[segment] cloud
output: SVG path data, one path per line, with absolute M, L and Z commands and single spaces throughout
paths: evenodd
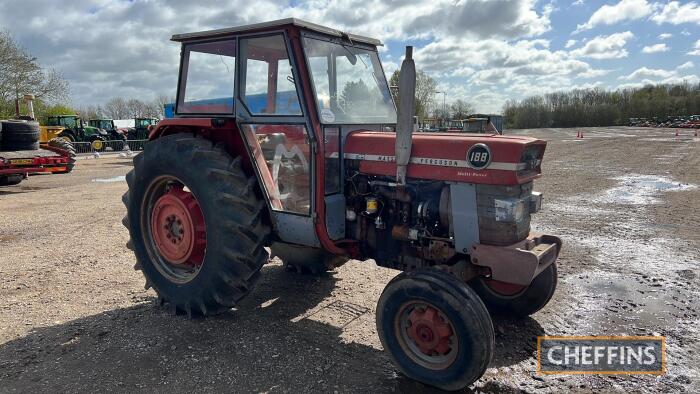
M 700 56 L 700 39 L 695 42 L 695 43 L 692 51 L 688 52 L 688 55 L 691 55 Z
M 604 5 L 594 12 L 586 23 L 577 26 L 575 33 L 591 29 L 598 26 L 605 25 L 612 25 L 624 21 L 640 19 L 652 14 L 652 6 L 645 0 L 622 0 L 614 5 Z
M 565 44 L 564 48 L 565 47 L 567 49 L 572 47 L 577 44 L 577 40 L 571 39 L 569 39 Z
M 661 33 L 663 34 L 659 34 L 658 38 L 662 40 L 664 40 L 669 39 L 673 37 L 673 34 L 667 33 Z
M 575 0 L 572 4 L 572 6 L 580 6 L 585 4 L 585 0 Z
M 618 80 L 632 81 L 634 80 L 643 79 L 649 82 L 652 78 L 657 80 L 657 83 L 675 83 L 678 81 L 696 81 L 698 80 L 697 76 L 681 76 L 679 72 L 695 67 L 692 62 L 688 61 L 671 70 L 659 69 L 652 69 L 645 67 L 638 68 L 638 69 L 626 76 L 622 76 L 618 77 Z
M 629 31 L 624 31 L 626 32 L 615 33 L 608 36 L 598 36 L 590 40 L 582 47 L 571 51 L 571 55 L 575 57 L 584 57 L 596 59 L 610 59 L 623 58 L 628 56 L 628 51 L 624 48 L 628 40 L 631 40 L 635 36 Z
M 617 79 L 621 80 L 625 80 L 629 81 L 638 79 L 643 78 L 668 78 L 677 74 L 674 70 L 652 69 L 645 67 L 641 67 L 636 70 L 630 74 L 626 76 L 622 76 Z
M 135 0 L 125 1 L 103 0 L 24 0 L 21 7 L 10 1 L 0 1 L 0 26 L 9 30 L 44 64 L 56 68 L 69 80 L 74 105 L 101 104 L 113 96 L 136 97 L 148 100 L 161 94 L 174 95 L 177 82 L 177 72 L 180 46 L 168 40 L 172 34 L 242 25 L 287 17 L 297 17 L 339 29 L 395 42 L 422 40 L 433 43 L 450 42 L 454 39 L 476 42 L 487 40 L 500 48 L 525 37 L 534 38 L 551 29 L 550 15 L 553 11 L 552 3 L 543 4 L 537 0 L 332 0 L 286 1 L 258 0 L 254 5 L 244 0 L 215 1 L 167 0 Z M 440 75 L 467 78 L 475 72 L 474 61 L 459 60 L 454 68 L 444 69 Z M 499 57 L 486 46 L 479 46 L 481 52 L 475 52 L 473 57 Z M 390 72 L 398 66 L 395 62 L 386 62 L 385 71 Z M 436 59 L 435 63 L 455 63 L 449 54 L 445 60 Z M 381 57 L 389 58 L 385 50 Z
M 692 23 L 700 25 L 700 5 L 699 5 L 693 1 L 685 4 L 681 4 L 677 1 L 671 1 L 663 6 L 661 12 L 651 17 L 651 19 L 658 24 L 667 23 L 675 25 L 686 23 Z
M 664 43 L 661 43 L 652 45 L 647 46 L 643 46 L 642 53 L 649 54 L 666 52 L 670 50 L 670 48 Z
M 551 3 L 544 6 L 541 15 L 535 11 L 535 0 L 496 0 L 492 1 L 472 0 L 441 0 L 433 2 L 426 2 L 427 6 L 421 9 L 410 8 L 404 17 L 407 22 L 404 29 L 407 36 L 424 37 L 429 32 L 438 37 L 451 36 L 516 38 L 523 37 L 532 37 L 545 33 L 551 29 L 550 15 L 553 9 Z M 402 19 L 391 17 L 374 18 L 378 14 L 366 15 L 370 19 L 380 20 L 378 24 L 385 25 L 387 20 L 393 21 L 390 25 Z M 393 6 L 394 2 L 386 2 Z

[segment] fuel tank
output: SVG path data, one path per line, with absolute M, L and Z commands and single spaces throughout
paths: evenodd
M 539 177 L 541 172 L 541 162 L 546 146 L 546 141 L 530 137 L 455 133 L 414 133 L 413 137 L 411 158 L 408 167 L 407 178 L 498 185 L 516 185 L 529 182 Z M 360 173 L 371 175 L 396 176 L 395 142 L 395 134 L 390 132 L 366 131 L 355 131 L 348 136 L 345 142 L 343 156 L 345 160 L 358 160 Z

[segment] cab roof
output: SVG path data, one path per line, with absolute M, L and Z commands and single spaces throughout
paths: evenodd
M 296 18 L 287 18 L 260 23 L 220 29 L 180 34 L 176 34 L 171 37 L 171 41 L 181 42 L 209 38 L 220 37 L 236 33 L 271 30 L 284 26 L 292 25 L 304 29 L 320 33 L 337 37 L 346 37 L 353 41 L 379 46 L 383 45 L 380 40 L 368 37 L 352 34 L 306 21 Z

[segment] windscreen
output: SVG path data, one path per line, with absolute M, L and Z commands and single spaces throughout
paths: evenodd
M 389 124 L 396 123 L 396 110 L 376 51 L 315 39 L 306 37 L 304 41 L 306 54 L 315 89 L 321 123 L 328 124 Z

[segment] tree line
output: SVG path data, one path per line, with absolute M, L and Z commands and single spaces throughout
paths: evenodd
M 438 84 L 436 80 L 424 71 L 420 69 L 416 71 L 415 113 L 421 123 L 427 118 L 447 120 L 448 119 L 464 119 L 469 114 L 474 112 L 474 108 L 472 104 L 461 98 L 457 99 L 450 103 L 439 103 L 435 96 L 439 93 L 437 89 Z M 398 108 L 399 98 L 398 86 L 400 74 L 399 70 L 395 70 L 390 78 L 389 83 L 394 99 Z
M 672 116 L 684 116 L 700 114 L 700 84 L 676 84 L 650 85 L 638 88 L 629 88 L 612 91 L 599 88 L 589 89 L 578 89 L 566 92 L 557 92 L 529 97 L 519 101 L 511 99 L 505 103 L 503 111 L 508 128 L 568 127 L 607 126 L 627 125 L 630 118 L 665 119 Z

